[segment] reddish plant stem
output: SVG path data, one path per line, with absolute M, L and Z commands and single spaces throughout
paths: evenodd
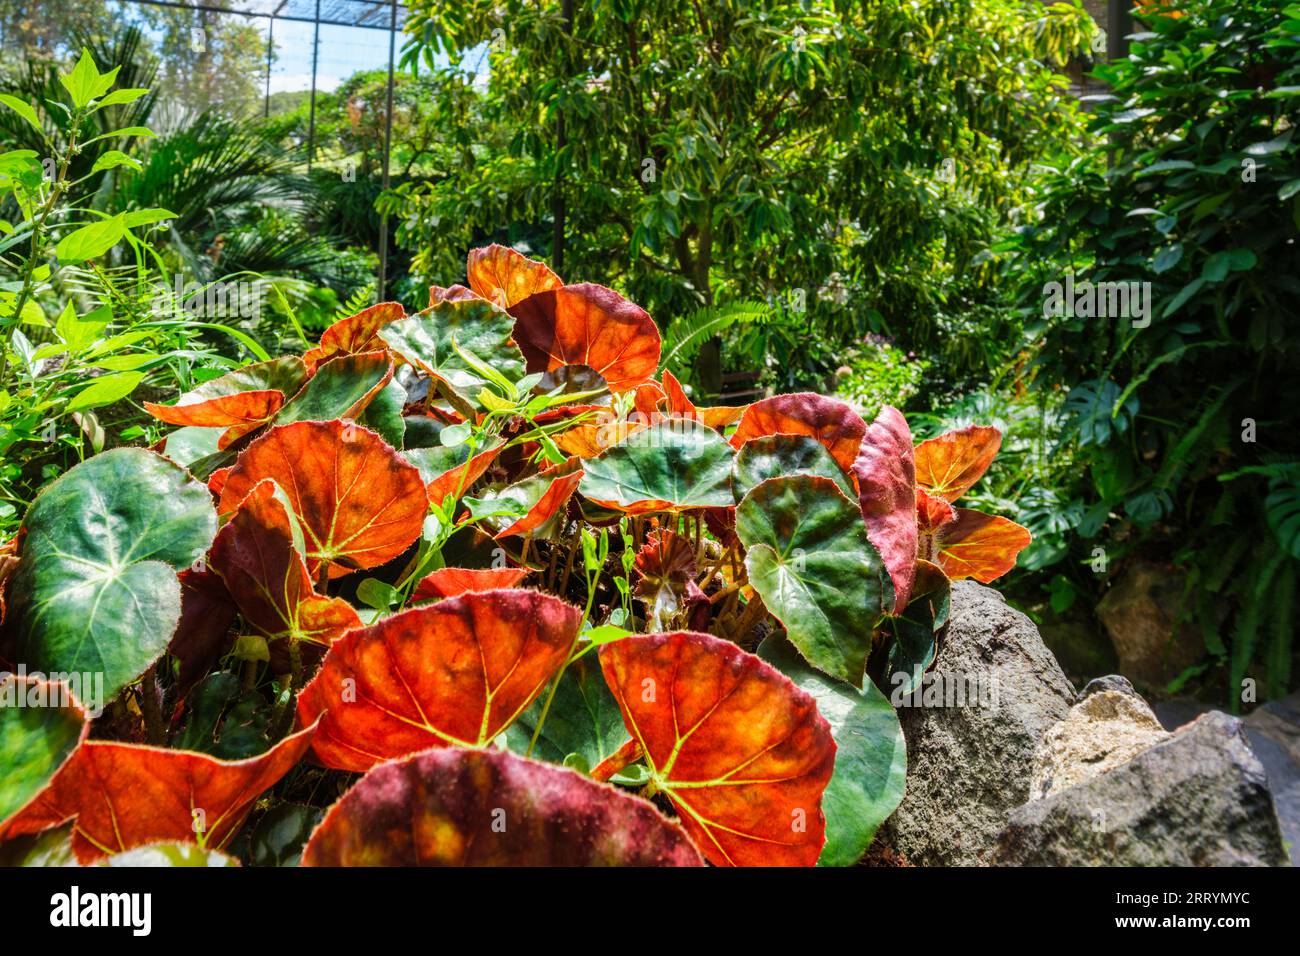
M 634 739 L 630 739 L 617 750 L 591 770 L 591 778 L 601 782 L 608 782 L 610 778 L 644 755 L 640 743 Z

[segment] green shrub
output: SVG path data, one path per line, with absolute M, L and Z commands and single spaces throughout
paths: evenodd
M 1239 705 L 1246 677 L 1262 678 L 1262 691 L 1276 696 L 1292 685 L 1294 595 L 1300 570 L 1300 439 L 1291 421 L 1300 398 L 1296 296 L 1300 291 L 1300 140 L 1295 135 L 1300 99 L 1300 8 L 1263 0 L 1174 0 L 1133 39 L 1130 57 L 1096 70 L 1111 90 L 1095 104 L 1087 153 L 1051 174 L 1039 217 L 1003 247 L 1024 290 L 1035 381 L 1047 395 L 1065 393 L 1060 441 L 1079 465 L 1065 492 L 1079 500 L 1075 558 L 1103 546 L 1112 561 L 1134 552 L 1171 561 L 1189 575 L 1180 615 L 1200 623 L 1208 653 L 1199 671 L 1225 664 L 1229 698 Z M 1149 316 L 1133 319 L 1044 314 L 1049 282 L 1065 283 L 1069 269 L 1077 281 L 1150 283 Z

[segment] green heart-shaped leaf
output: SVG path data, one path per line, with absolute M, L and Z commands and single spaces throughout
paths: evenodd
M 745 562 L 750 582 L 768 608 L 786 627 L 791 641 L 813 667 L 856 686 L 860 685 L 871 644 L 871 632 L 883 609 L 892 606 L 893 595 L 878 551 L 869 543 L 857 504 L 849 500 L 830 478 L 796 475 L 766 480 L 747 494 L 736 509 L 736 532 L 747 549 Z
M 640 513 L 700 507 L 729 507 L 735 503 L 730 484 L 734 451 L 716 431 L 689 419 L 671 419 L 633 433 L 598 457 L 584 463 L 585 473 L 579 487 L 582 494 L 597 505 L 630 513 Z
M 477 394 L 488 382 L 487 372 L 495 371 L 497 377 L 513 383 L 524 375 L 523 353 L 511 342 L 515 319 L 485 299 L 440 301 L 425 312 L 392 322 L 382 329 L 380 335 L 390 348 L 413 366 L 442 381 L 470 406 L 478 407 Z
M 749 440 L 740 449 L 735 460 L 733 487 L 736 502 L 740 501 L 750 490 L 765 480 L 790 474 L 807 474 L 831 478 L 849 498 L 856 497 L 856 493 L 844 472 L 824 445 L 808 435 L 774 434 Z
M 18 659 L 34 671 L 103 674 L 106 698 L 111 699 L 163 653 L 179 620 L 181 588 L 175 571 L 189 567 L 206 552 L 216 532 L 216 516 L 209 491 L 173 462 L 143 449 L 122 447 L 88 459 L 45 487 L 27 512 L 19 564 L 10 585 L 11 608 L 7 616 L 16 631 Z
M 572 663 L 561 676 L 532 756 L 561 765 L 571 753 L 579 755 L 590 770 L 612 754 L 629 739 L 620 710 L 602 675 L 595 656 L 591 654 Z M 505 732 L 511 750 L 523 756 L 527 751 L 546 701 L 547 694 L 542 694 Z
M 822 807 L 826 817 L 826 841 L 817 863 L 822 866 L 851 866 L 858 861 L 869 847 L 880 824 L 896 809 L 904 793 L 906 772 L 905 742 L 897 715 L 889 701 L 870 680 L 864 681 L 862 690 L 829 678 L 808 666 L 785 639 L 775 635 L 764 640 L 757 653 L 792 680 L 796 686 L 814 698 L 819 713 L 829 722 L 837 748 L 832 778 L 822 796 Z

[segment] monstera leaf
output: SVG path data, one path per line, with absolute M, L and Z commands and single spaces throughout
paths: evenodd
M 631 636 L 601 647 L 600 658 L 605 677 L 620 707 L 629 733 L 646 761 L 653 791 L 664 794 L 674 805 L 688 834 L 710 862 L 720 865 L 814 865 L 825 841 L 825 819 L 820 802 L 834 767 L 835 749 L 830 728 L 811 698 L 772 667 L 725 640 L 693 632 Z
M 6 823 L 37 797 L 85 738 L 90 727 L 88 713 L 65 685 L 34 677 L 5 674 L 0 676 L 0 772 L 5 784 L 0 790 L 0 839 L 5 835 Z
M 895 593 L 894 613 L 906 607 L 911 594 L 918 544 L 916 501 L 916 486 L 911 433 L 903 414 L 887 404 L 867 431 L 853 466 L 853 473 L 858 486 L 858 500 L 866 525 L 868 538 L 881 555 L 892 581 Z
M 823 866 L 853 866 L 869 847 L 880 824 L 898 807 L 904 793 L 906 772 L 906 748 L 901 726 L 892 704 L 870 680 L 864 681 L 862 690 L 830 678 L 808 666 L 787 641 L 777 636 L 766 638 L 757 654 L 784 674 L 816 701 L 818 712 L 828 721 L 836 744 L 834 771 L 821 801 L 826 817 L 826 843 L 817 862 Z
M 795 393 L 763 399 L 746 408 L 731 439 L 732 445 L 738 449 L 751 439 L 774 434 L 807 435 L 824 445 L 843 471 L 848 471 L 852 466 L 866 431 L 866 424 L 848 404 L 839 400 L 811 393 Z
M 422 753 L 372 770 L 332 808 L 312 835 L 303 854 L 303 866 L 700 866 L 700 856 L 680 829 L 662 816 L 652 804 L 566 770 L 534 762 L 506 752 L 470 751 L 453 748 Z
M 398 556 L 421 535 L 428 500 L 418 470 L 367 428 L 340 421 L 308 421 L 277 426 L 251 443 L 240 456 L 221 487 L 219 508 L 223 515 L 233 513 L 259 482 L 270 478 L 281 488 L 302 526 L 309 563 L 328 563 L 330 578 L 340 577 L 357 569 L 376 567 Z
M 732 505 L 731 474 L 734 453 L 725 440 L 710 428 L 689 419 L 666 421 L 629 435 L 624 441 L 584 464 L 585 474 L 579 487 L 582 494 L 597 505 L 632 514 L 703 507 L 723 507 Z
M 848 478 L 825 446 L 813 438 L 805 435 L 775 434 L 751 439 L 742 445 L 736 457 L 733 479 L 733 493 L 737 503 L 751 490 L 765 480 L 792 474 L 802 474 L 826 477 L 834 481 L 845 495 L 854 496 L 856 492 Z
M 246 760 L 224 761 L 204 754 L 125 743 L 91 740 L 82 744 L 45 791 L 11 823 L 15 833 L 34 833 L 75 817 L 72 845 L 77 858 L 83 864 L 96 862 L 108 855 L 159 842 L 195 843 L 208 849 L 220 849 L 237 833 L 257 797 L 281 778 L 305 754 L 313 730 L 309 728 L 288 737 L 263 754 Z
M 344 600 L 316 594 L 302 549 L 303 537 L 272 480 L 265 480 L 256 485 L 215 539 L 209 558 L 210 567 L 222 578 L 248 626 L 269 639 L 305 640 L 327 645 L 347 631 L 362 624 L 354 608 Z
M 915 448 L 916 483 L 932 496 L 951 502 L 956 500 L 972 487 L 987 470 L 1001 446 L 1001 432 L 994 427 L 971 425 L 923 442 Z
M 470 290 L 505 310 L 535 293 L 561 288 L 564 283 L 544 263 L 527 258 L 513 249 L 496 244 L 481 248 L 472 249 L 467 256 L 467 272 Z
M 487 380 L 474 366 L 478 364 L 490 366 L 513 382 L 523 377 L 523 360 L 518 348 L 510 341 L 514 322 L 506 312 L 484 299 L 438 302 L 426 311 L 390 324 L 382 331 L 382 338 L 392 350 L 413 366 L 445 384 L 455 397 L 472 408 L 479 407 L 477 395 L 487 384 Z
M 827 478 L 799 475 L 766 480 L 747 495 L 736 509 L 736 533 L 747 549 L 745 560 L 750 582 L 769 609 L 785 626 L 791 641 L 814 667 L 856 686 L 860 686 L 871 644 L 871 630 L 883 611 L 892 608 L 893 594 L 879 554 L 868 540 L 859 509 Z
M 12 621 L 18 660 L 47 673 L 102 673 L 108 700 L 141 675 L 165 650 L 180 618 L 181 589 L 176 572 L 194 565 L 207 549 L 216 531 L 216 517 L 208 491 L 175 463 L 143 449 L 121 447 L 90 458 L 46 486 L 27 511 L 18 567 L 9 583 L 7 619 Z
M 365 771 L 379 762 L 436 746 L 487 746 L 523 712 L 567 658 L 577 636 L 581 612 L 558 599 L 532 590 L 472 592 L 388 617 L 367 628 L 353 631 L 332 645 L 318 673 L 299 696 L 298 711 L 303 725 L 322 718 L 313 751 L 325 765 L 340 769 Z
M 645 311 L 608 288 L 594 284 L 582 283 L 539 292 L 514 304 L 509 310 L 516 319 L 514 337 L 526 360 L 528 372 L 548 372 L 567 365 L 587 365 L 603 377 L 613 392 L 625 392 L 652 378 L 658 366 L 661 347 L 660 333 L 652 318 Z

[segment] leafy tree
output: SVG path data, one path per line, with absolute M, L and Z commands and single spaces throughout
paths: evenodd
M 936 341 L 942 331 L 930 317 L 992 293 L 980 260 L 993 225 L 1026 198 L 1026 175 L 1034 159 L 1068 145 L 1077 112 L 1054 68 L 1086 45 L 1094 26 L 1080 6 L 991 0 L 736 2 L 732 0 L 619 0 L 610 4 L 478 0 L 458 5 L 419 3 L 413 7 L 403 62 L 434 68 L 442 55 L 465 74 L 484 73 L 471 148 L 447 175 L 401 192 L 402 240 L 415 251 L 415 269 L 431 279 L 454 279 L 458 269 L 450 250 L 484 237 L 527 244 L 598 281 L 620 284 L 664 319 L 724 300 L 766 298 L 805 308 L 834 333 L 892 331 Z
M 1082 507 L 1072 511 L 1078 552 L 1103 544 L 1113 560 L 1132 552 L 1169 560 L 1188 572 L 1182 615 L 1200 624 L 1208 653 L 1198 672 L 1223 663 L 1231 702 L 1240 705 L 1243 678 L 1260 674 L 1266 694 L 1282 694 L 1293 682 L 1294 597 L 1300 566 L 1300 443 L 1289 419 L 1300 398 L 1295 376 L 1300 258 L 1294 239 L 1300 223 L 1300 147 L 1294 135 L 1300 94 L 1300 8 L 1261 0 L 1176 0 L 1144 18 L 1146 30 L 1135 38 L 1129 58 L 1096 70 L 1112 89 L 1094 108 L 1088 153 L 1061 167 L 1050 182 L 1039 216 L 1010 243 L 1012 267 L 1024 283 L 1036 379 L 1043 394 L 1065 393 L 1062 444 L 1074 450 L 1085 471 L 1072 485 Z M 1150 283 L 1150 313 L 1134 320 L 1064 314 L 1043 317 L 1045 282 L 1062 281 L 1070 268 L 1078 281 Z

